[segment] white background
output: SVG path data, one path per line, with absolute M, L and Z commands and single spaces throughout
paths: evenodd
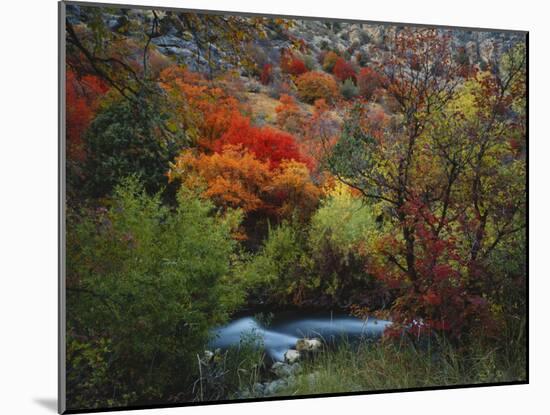
M 55 412 L 57 381 L 57 128 L 57 5 L 55 0 L 13 0 L 2 2 L 0 21 L 0 130 L 0 320 L 0 414 L 51 414 Z M 530 305 L 531 312 L 530 385 L 352 397 L 168 409 L 140 412 L 144 414 L 162 413 L 202 415 L 220 413 L 235 415 L 285 413 L 322 414 L 351 412 L 419 414 L 492 414 L 547 413 L 550 407 L 548 298 L 549 286 L 547 251 L 548 219 L 548 166 L 550 162 L 548 125 L 550 121 L 549 90 L 549 14 L 541 2 L 522 0 L 507 1 L 455 0 L 451 1 L 395 0 L 378 1 L 334 0 L 321 3 L 317 0 L 275 0 L 271 1 L 233 0 L 229 3 L 221 0 L 144 0 L 136 0 L 134 4 L 316 16 L 530 30 Z

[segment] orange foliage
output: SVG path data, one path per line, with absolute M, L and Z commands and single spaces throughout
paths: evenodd
M 227 94 L 221 87 L 210 86 L 208 82 L 198 74 L 181 67 L 173 66 L 161 71 L 161 85 L 167 92 L 171 93 L 178 117 L 174 122 L 176 126 L 188 132 L 194 139 L 209 142 L 221 137 L 228 128 L 233 117 L 240 112 L 241 107 L 237 99 Z
M 89 125 L 92 120 L 97 107 L 98 97 L 107 92 L 108 88 L 104 82 L 98 77 L 91 75 L 86 75 L 79 78 L 72 70 L 68 69 L 66 75 L 66 107 L 67 115 L 66 128 L 67 150 L 67 156 L 70 160 L 83 161 L 85 157 L 84 140 L 84 134 Z
M 302 112 L 293 97 L 283 93 L 279 99 L 280 103 L 275 109 L 276 113 L 276 119 L 278 127 L 283 129 L 292 133 L 301 133 L 302 129 Z
M 291 217 L 295 212 L 303 220 L 309 217 L 313 213 L 317 206 L 321 192 L 319 188 L 312 182 L 308 168 L 305 164 L 291 160 L 285 160 L 281 164 L 275 174 L 271 184 L 273 193 L 279 200 L 278 214 L 282 217 Z
M 226 208 L 240 208 L 247 212 L 258 210 L 263 206 L 262 195 L 271 178 L 271 174 L 268 164 L 261 161 L 241 146 L 229 146 L 224 147 L 220 153 L 195 155 L 191 150 L 184 151 L 174 162 L 169 173 L 169 180 L 180 179 L 185 186 L 191 189 L 204 189 L 201 195 L 212 200 L 219 206 Z
M 332 72 L 334 67 L 336 63 L 339 58 L 338 54 L 332 51 L 330 51 L 322 55 L 322 66 L 324 70 L 328 72 Z
M 296 81 L 296 83 L 298 90 L 298 94 L 301 100 L 307 103 L 313 104 L 318 99 L 323 99 L 330 104 L 337 100 L 339 96 L 339 89 L 337 84 L 333 77 L 327 74 L 320 72 L 312 72 L 303 73 Z
M 275 169 L 271 169 L 268 163 L 260 160 L 253 154 L 241 146 L 227 145 L 219 153 L 207 154 L 196 154 L 189 150 L 184 151 L 173 163 L 168 174 L 170 181 L 179 180 L 188 188 L 200 191 L 202 197 L 210 199 L 218 206 L 224 208 L 240 208 L 246 213 L 261 211 L 265 214 L 283 218 L 292 216 L 296 210 L 302 219 L 307 217 L 315 210 L 321 191 L 311 180 L 308 168 L 305 164 L 291 160 L 285 160 Z

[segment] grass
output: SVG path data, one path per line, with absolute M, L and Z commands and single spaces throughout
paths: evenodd
M 304 363 L 303 371 L 288 388 L 280 391 L 277 395 L 284 396 L 381 390 L 456 385 L 477 384 L 525 380 L 525 354 L 517 353 L 518 359 L 511 361 L 503 349 L 476 346 L 460 351 L 443 340 L 439 340 L 437 345 L 431 345 L 421 348 L 414 347 L 411 343 L 364 343 L 354 346 L 344 342 L 334 350 L 326 349 L 313 359 Z
M 437 337 L 426 338 L 417 345 L 404 338 L 400 341 L 371 341 L 353 342 L 341 341 L 335 346 L 325 346 L 317 353 L 300 363 L 302 369 L 300 373 L 289 379 L 286 386 L 276 392 L 275 396 L 290 396 L 316 394 L 358 392 L 458 385 L 465 385 L 522 381 L 526 379 L 526 346 L 524 321 L 510 319 L 502 335 L 502 339 L 489 345 L 487 340 L 474 340 L 466 345 L 451 345 L 445 338 Z M 195 387 L 195 400 L 203 401 L 267 396 L 255 391 L 258 384 L 272 381 L 277 379 L 265 363 L 265 354 L 256 345 L 258 340 L 253 333 L 249 338 L 243 338 L 239 346 L 219 354 L 205 367 L 198 384 L 202 388 Z

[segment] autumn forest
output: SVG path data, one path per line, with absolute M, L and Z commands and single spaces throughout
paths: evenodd
M 233 15 L 75 5 L 66 4 L 65 35 L 66 51 L 65 84 L 67 369 L 66 384 L 68 409 L 83 409 L 455 385 L 517 382 L 526 380 L 526 154 L 526 37 L 523 33 Z M 292 319 L 331 314 L 353 328 L 355 323 L 378 324 L 377 334 L 330 341 L 325 335 L 298 335 L 278 356 L 266 333 L 278 332 L 282 314 Z M 257 325 L 228 346 L 213 346 L 227 331 L 215 332 L 246 316 Z

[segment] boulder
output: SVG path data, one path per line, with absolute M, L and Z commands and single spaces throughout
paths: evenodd
M 214 352 L 213 352 L 209 350 L 205 350 L 204 352 L 204 356 L 203 360 L 205 363 L 209 363 L 214 357 Z
M 267 396 L 276 394 L 289 385 L 289 383 L 284 379 L 279 379 L 265 384 L 264 394 Z
M 300 352 L 297 352 L 299 351 L 292 349 L 290 349 L 285 352 L 284 357 L 284 361 L 287 363 L 292 364 L 300 360 L 301 356 Z
M 306 338 L 302 339 L 299 339 L 296 343 L 296 350 L 299 352 L 314 352 L 319 350 L 322 346 L 322 342 L 318 339 L 315 338 L 311 339 Z
M 277 376 L 281 378 L 285 378 L 296 375 L 301 371 L 301 367 L 299 363 L 290 364 L 282 362 L 275 362 L 271 368 L 272 372 Z

